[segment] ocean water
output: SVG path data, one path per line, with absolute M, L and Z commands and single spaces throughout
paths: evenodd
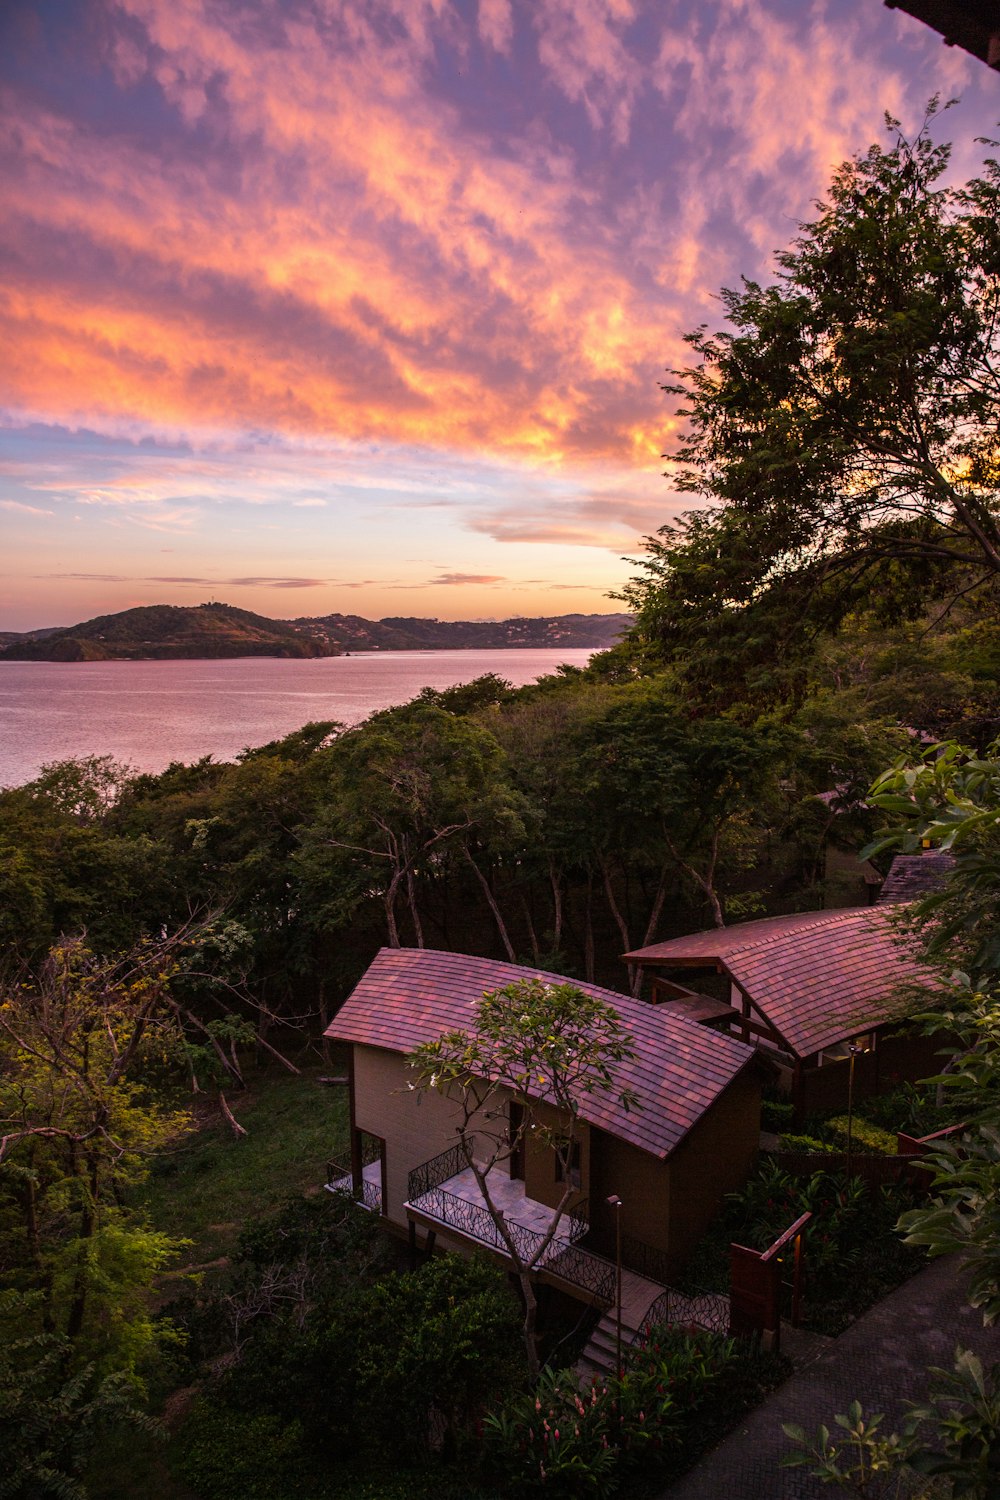
M 410 700 L 424 685 L 444 689 L 493 671 L 518 687 L 556 670 L 561 663 L 584 666 L 593 653 L 584 649 L 518 649 L 375 653 L 307 660 L 249 658 L 229 660 L 66 663 L 0 662 L 0 786 L 18 785 L 33 778 L 45 763 L 91 754 L 110 755 L 140 771 L 158 772 L 174 761 L 190 762 L 207 755 L 229 761 L 244 748 L 260 745 L 295 730 L 308 721 L 332 719 L 354 726 L 374 711 Z

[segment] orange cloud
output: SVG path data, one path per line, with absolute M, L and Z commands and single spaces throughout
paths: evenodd
M 868 142 L 883 105 L 904 112 L 911 90 L 903 70 L 867 44 L 877 27 L 896 24 L 856 7 L 848 16 L 754 1 L 693 9 L 620 0 L 480 0 L 475 23 L 433 0 L 283 6 L 276 0 L 116 0 L 95 30 L 122 109 L 130 99 L 155 101 L 154 124 L 121 129 L 12 83 L 0 97 L 0 151 L 6 164 L 5 290 L 0 293 L 0 397 L 22 418 L 155 433 L 278 432 L 304 439 L 384 440 L 470 455 L 484 453 L 558 472 L 604 462 L 653 473 L 669 431 L 668 406 L 657 387 L 663 366 L 684 360 L 681 331 L 713 313 L 712 292 L 742 270 L 757 271 L 843 155 Z M 516 125 L 441 81 L 439 50 L 467 63 L 479 46 L 492 58 L 530 58 L 540 107 L 518 94 Z M 643 140 L 635 121 L 652 117 L 670 138 Z M 951 57 L 949 79 L 971 66 Z M 809 84 L 791 101 L 791 80 Z

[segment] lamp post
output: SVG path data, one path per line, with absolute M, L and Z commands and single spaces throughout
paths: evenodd
M 857 1054 L 869 1051 L 868 1047 L 852 1041 L 848 1043 L 849 1059 L 848 1116 L 846 1154 L 846 1175 L 850 1179 L 852 1166 L 853 1138 L 853 1109 L 855 1061 Z
M 616 1237 L 616 1361 L 618 1378 L 622 1376 L 622 1262 L 621 1217 L 622 1199 L 616 1194 L 611 1194 L 606 1201 L 615 1211 Z

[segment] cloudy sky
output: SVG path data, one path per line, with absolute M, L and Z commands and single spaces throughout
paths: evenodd
M 744 274 L 764 276 L 840 160 L 883 136 L 885 109 L 915 129 L 933 92 L 962 97 L 945 119 L 963 176 L 1000 116 L 1000 79 L 911 19 L 872 0 L 1 0 L 0 14 L 0 525 L 0 629 L 67 623 L 141 603 L 225 600 L 275 616 L 343 612 L 464 618 L 608 610 L 640 540 L 678 512 L 659 457 L 676 438 L 669 399 L 658 389 L 665 367 L 684 358 L 683 331 L 719 317 L 715 293 Z

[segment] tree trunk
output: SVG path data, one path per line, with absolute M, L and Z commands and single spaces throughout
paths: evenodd
M 423 949 L 425 945 L 423 930 L 417 903 L 412 865 L 407 865 L 406 878 L 408 902 L 414 929 L 417 947 Z
M 593 882 L 592 873 L 588 868 L 586 887 L 585 918 L 585 949 L 584 956 L 585 978 L 588 983 L 594 983 L 595 965 L 593 922 Z
M 561 951 L 562 937 L 563 915 L 562 889 L 560 875 L 552 861 L 549 861 L 549 875 L 553 899 L 553 950 L 557 952 Z
M 317 1003 L 321 1027 L 321 1054 L 324 1066 L 328 1069 L 331 1065 L 331 1049 L 329 1040 L 326 1035 L 327 1028 L 329 1024 L 329 1018 L 325 992 L 325 981 L 322 977 L 319 982 Z
M 80 1187 L 85 1196 L 81 1212 L 77 1251 L 77 1268 L 74 1278 L 73 1293 L 66 1325 L 66 1339 L 71 1346 L 79 1337 L 82 1331 L 88 1298 L 88 1265 L 91 1241 L 96 1227 L 96 1209 L 98 1182 L 97 1162 L 91 1159 L 88 1177 L 79 1171 L 79 1165 L 74 1148 L 73 1157 Z
M 532 1379 L 536 1379 L 540 1371 L 537 1341 L 537 1300 L 531 1275 L 524 1271 L 519 1271 L 518 1275 L 524 1306 L 523 1338 L 527 1362 Z
M 401 947 L 400 938 L 396 918 L 395 908 L 398 889 L 402 876 L 402 870 L 397 868 L 392 877 L 383 900 L 387 924 L 388 940 L 389 946 L 395 948 Z
M 498 932 L 510 962 L 516 962 L 516 955 L 504 920 L 489 883 L 476 862 L 467 846 L 463 846 L 466 857 L 476 875 L 495 920 Z
M 607 861 L 601 859 L 601 869 L 605 891 L 611 912 L 621 935 L 624 951 L 629 952 L 632 946 L 626 921 L 621 911 L 614 892 L 610 869 Z M 634 993 L 636 973 L 636 966 L 630 964 L 627 969 L 630 992 Z
M 540 949 L 527 898 L 522 890 L 520 894 L 520 898 L 533 959 L 536 966 L 540 963 Z

